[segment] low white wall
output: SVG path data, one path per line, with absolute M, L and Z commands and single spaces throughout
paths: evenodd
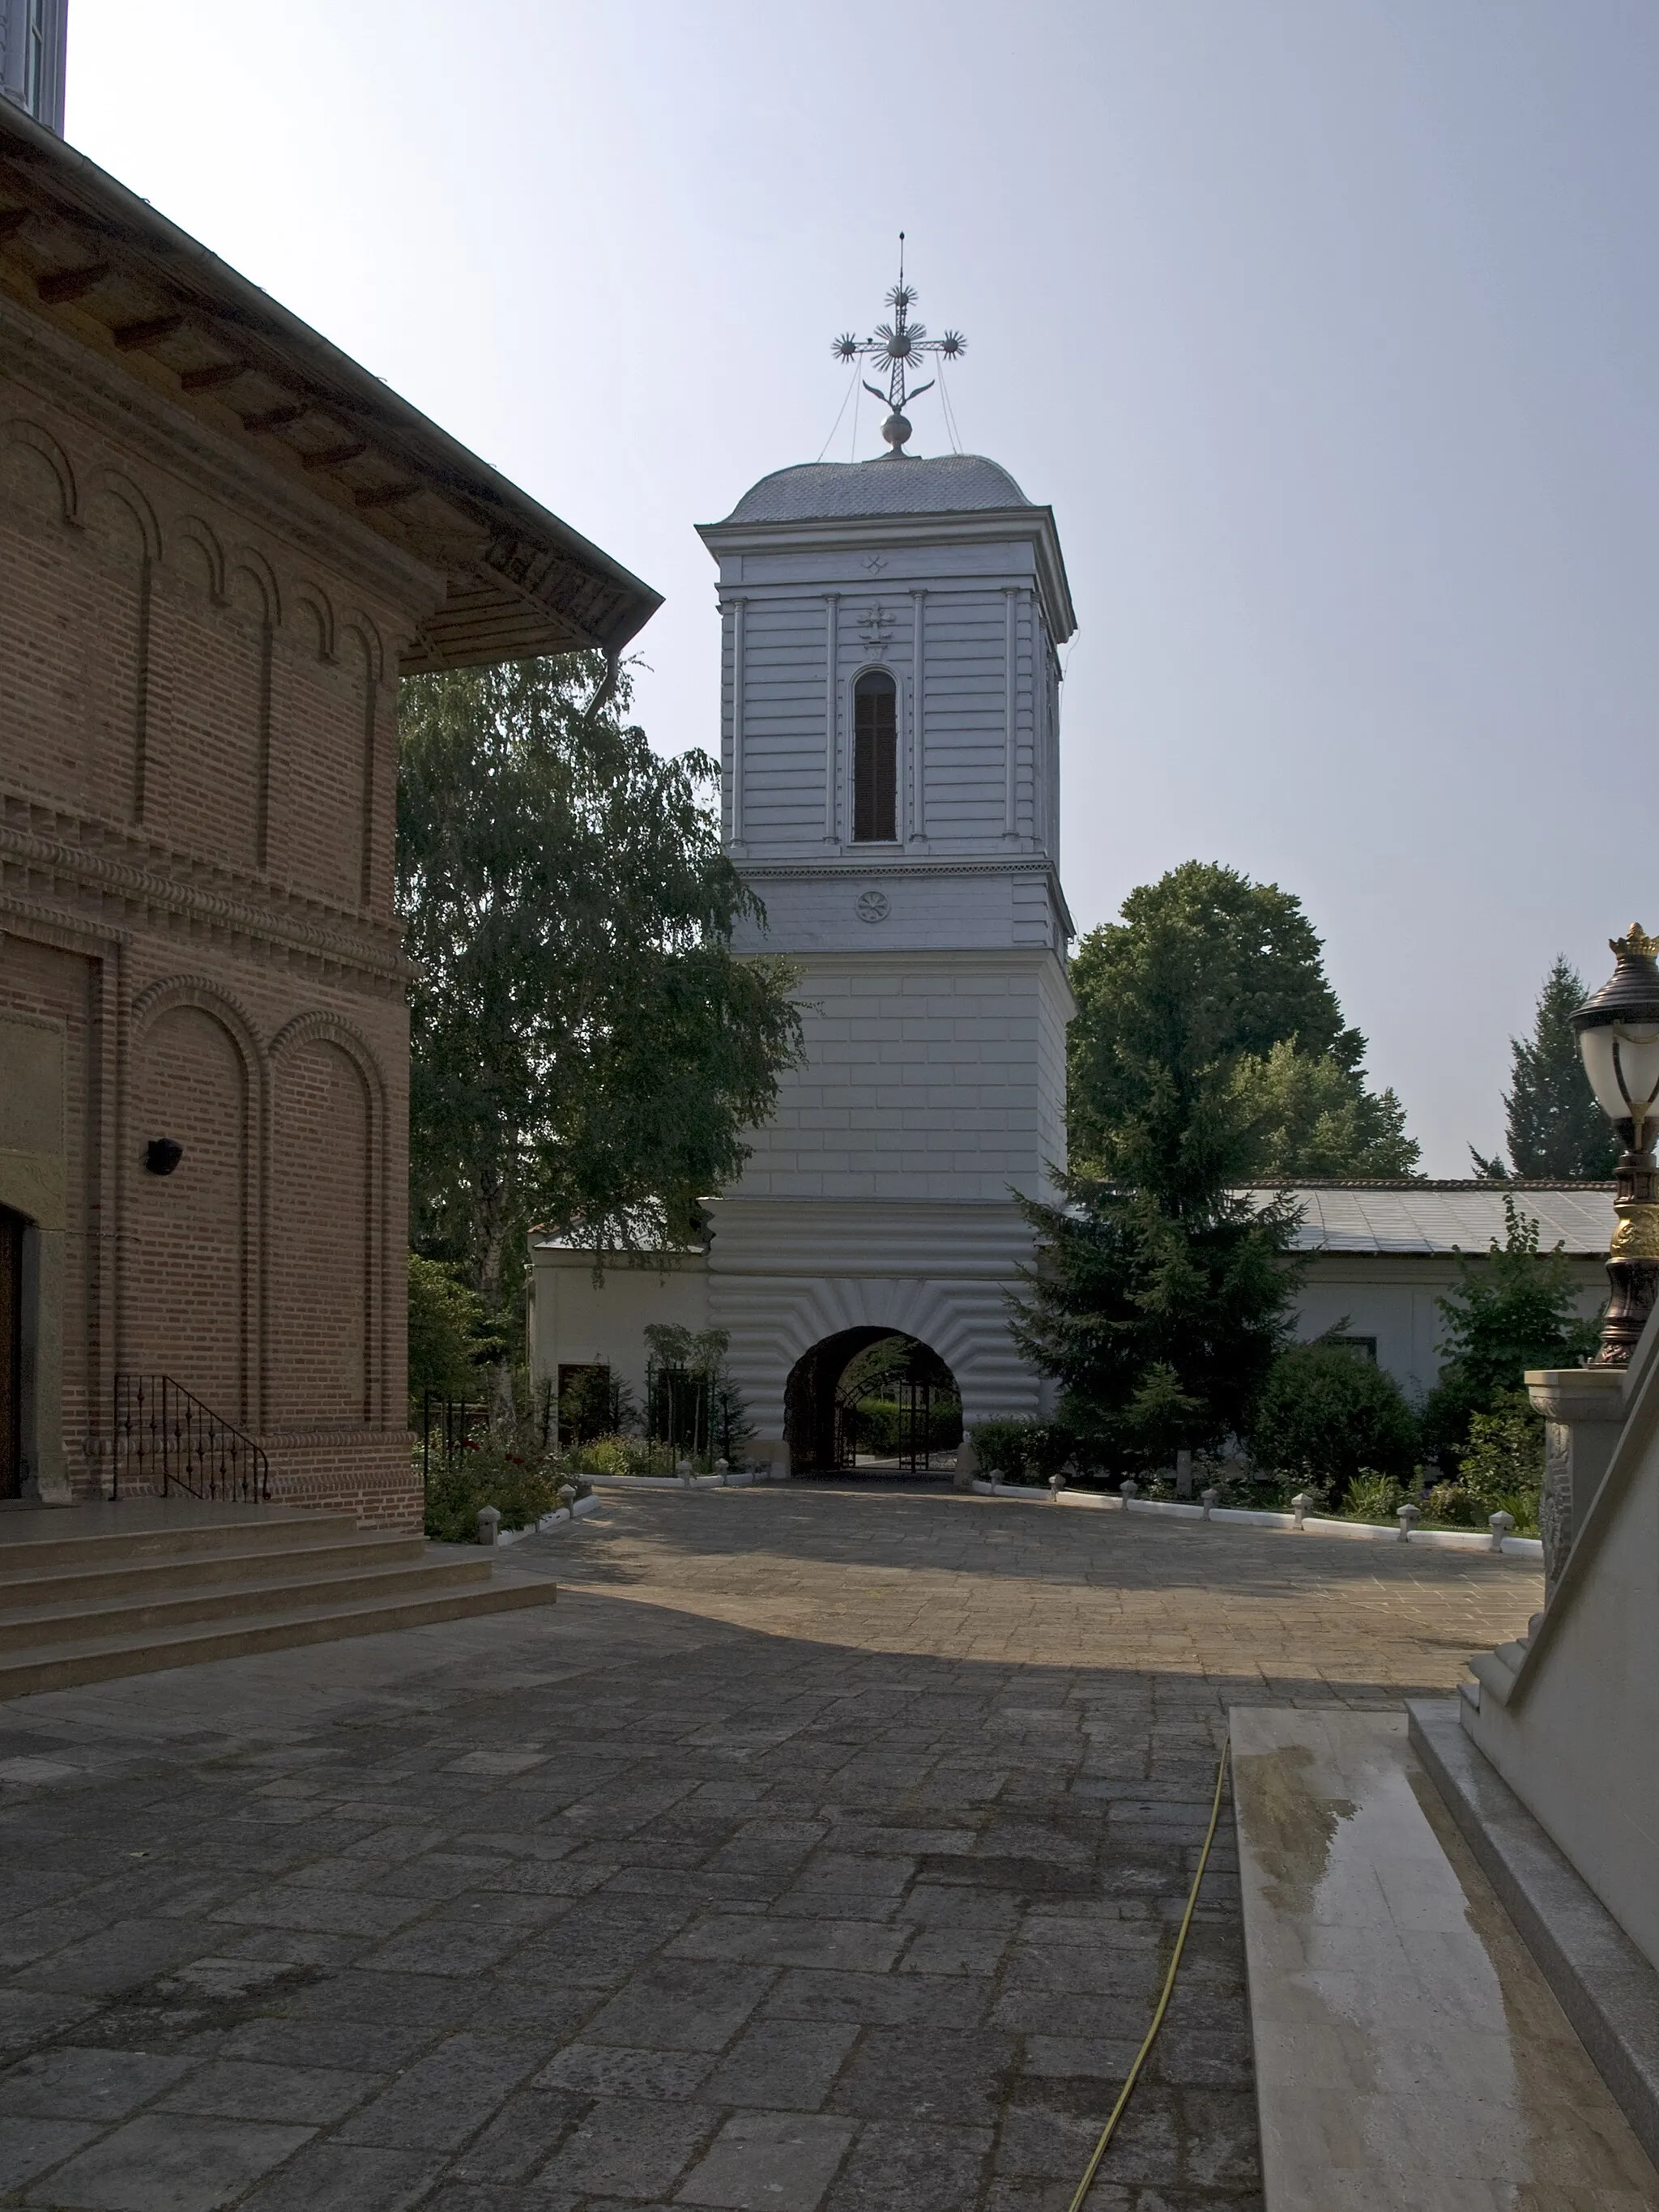
M 667 1324 L 701 1331 L 708 1328 L 708 1261 L 703 1255 L 664 1255 L 638 1265 L 610 1264 L 596 1281 L 591 1255 L 559 1247 L 532 1245 L 532 1275 L 527 1317 L 529 1359 L 533 1380 L 556 1379 L 560 1365 L 603 1364 L 642 1401 L 646 1383 L 647 1349 L 643 1332 L 648 1324 Z

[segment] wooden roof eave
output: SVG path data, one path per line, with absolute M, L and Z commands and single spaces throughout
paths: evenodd
M 434 670 L 595 647 L 615 657 L 660 605 L 660 595 L 470 452 L 362 368 L 128 190 L 9 103 L 0 101 L 0 251 L 24 276 L 20 292 L 36 313 L 99 344 L 153 390 L 162 370 L 173 400 L 302 473 L 307 484 L 378 535 L 447 574 L 450 589 L 405 666 Z

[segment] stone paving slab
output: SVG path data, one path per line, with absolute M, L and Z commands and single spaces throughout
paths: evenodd
M 1454 1686 L 1468 1655 L 1516 1634 L 1540 1599 L 1529 1564 L 1474 1554 L 1295 1544 L 1275 1535 L 998 1504 L 955 1494 L 794 1487 L 616 1497 L 578 1528 L 518 1547 L 515 1565 L 558 1577 L 560 1606 L 50 1693 L 0 1708 L 0 1846 L 9 1905 L 0 1935 L 0 2203 L 76 2212 L 621 2212 L 680 2203 L 744 2212 L 1063 2212 L 1154 2000 L 1203 1832 L 1230 1705 L 1382 1709 Z M 1224 1828 L 1163 2040 L 1091 2201 L 1091 2212 L 1243 2212 L 1261 2203 L 1236 1863 Z

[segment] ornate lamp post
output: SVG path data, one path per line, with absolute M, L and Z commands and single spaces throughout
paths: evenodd
M 1619 1218 L 1607 1266 L 1612 1292 L 1595 1366 L 1620 1368 L 1627 1364 L 1659 1292 L 1659 1161 L 1656 1161 L 1655 1139 L 1659 1132 L 1659 942 L 1635 923 L 1625 937 L 1609 941 L 1617 962 L 1614 974 L 1571 1016 L 1585 1066 L 1598 1101 L 1619 1131 L 1626 1146 L 1616 1167 L 1615 1209 Z

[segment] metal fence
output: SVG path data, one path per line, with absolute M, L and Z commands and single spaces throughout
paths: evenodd
M 446 1468 L 461 1453 L 475 1430 L 488 1429 L 489 1407 L 483 1401 L 456 1401 L 429 1391 L 423 1395 L 422 1411 L 422 1467 L 423 1494 L 428 1487 L 434 1445 Z

